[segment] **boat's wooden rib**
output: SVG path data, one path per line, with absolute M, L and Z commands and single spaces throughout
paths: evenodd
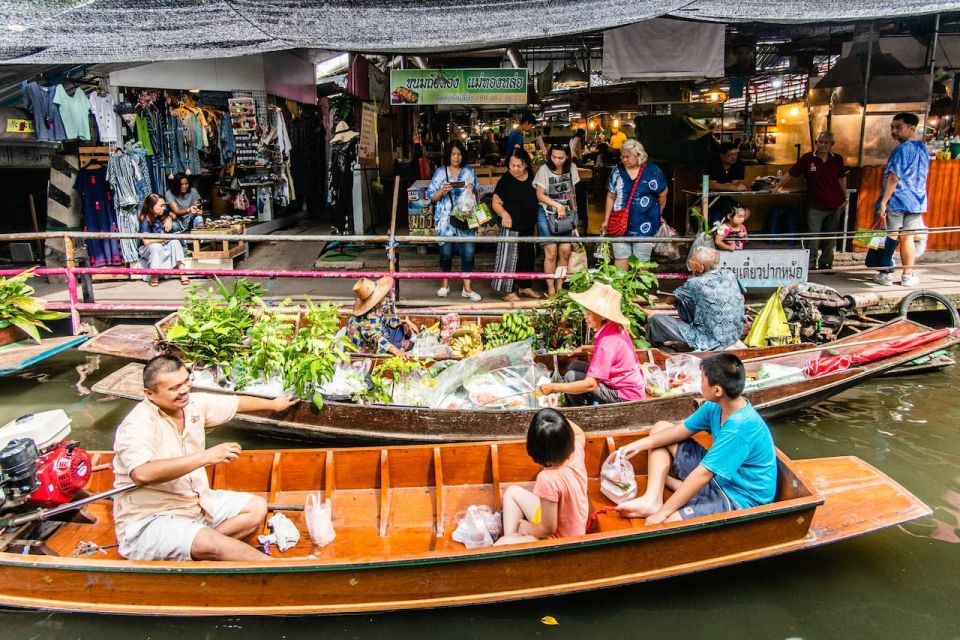
M 534 412 L 521 410 L 450 410 L 327 402 L 322 410 L 307 402 L 302 402 L 283 414 L 240 414 L 234 424 L 239 427 L 315 441 L 334 438 L 355 441 L 398 442 L 440 442 L 492 440 L 523 436 Z M 869 379 L 930 353 L 952 346 L 959 341 L 949 336 L 906 353 L 835 373 L 751 391 L 747 395 L 761 414 L 767 417 L 785 415 L 813 405 Z M 689 415 L 700 405 L 699 395 L 683 395 L 671 397 L 596 406 L 562 408 L 563 413 L 592 431 L 616 433 L 644 428 L 660 420 L 677 421 Z M 842 341 L 832 344 L 830 349 L 758 358 L 746 362 L 749 371 L 765 361 L 796 365 L 819 355 L 842 354 L 869 345 L 920 332 L 927 328 L 907 320 L 898 320 L 861 335 L 859 341 Z M 93 390 L 99 393 L 135 399 L 142 398 L 142 364 L 131 363 L 94 384 Z
M 31 340 L 25 340 L 0 347 L 0 376 L 7 376 L 26 369 L 31 366 L 81 344 L 87 340 L 87 336 L 72 336 L 44 338 L 38 343 Z
M 778 500 L 770 505 L 647 528 L 642 521 L 600 515 L 598 532 L 567 539 L 555 539 L 508 547 L 467 550 L 450 539 L 456 516 L 472 504 L 497 505 L 498 492 L 513 484 L 531 485 L 539 469 L 526 455 L 524 441 L 367 449 L 247 451 L 236 461 L 209 471 L 222 487 L 253 492 L 283 504 L 301 504 L 308 493 L 322 489 L 334 502 L 335 542 L 315 550 L 307 535 L 302 512 L 286 512 L 304 536 L 297 546 L 269 562 L 130 562 L 117 555 L 109 500 L 88 507 L 94 521 L 65 523 L 44 541 L 54 556 L 26 555 L 9 543 L 0 554 L 0 605 L 60 610 L 155 615 L 224 615 L 339 614 L 489 603 L 576 592 L 665 578 L 814 547 L 898 524 L 931 513 L 918 499 L 868 464 L 850 457 L 793 462 L 778 452 Z M 591 511 L 610 504 L 599 492 L 598 471 L 608 452 L 643 434 L 587 438 L 586 453 Z M 106 548 L 104 553 L 72 557 L 79 541 L 91 541 Z M 108 471 L 96 474 L 90 490 L 96 493 L 112 486 L 112 475 Z M 646 456 L 633 459 L 641 490 L 645 483 Z M 312 550 L 317 558 L 303 558 Z

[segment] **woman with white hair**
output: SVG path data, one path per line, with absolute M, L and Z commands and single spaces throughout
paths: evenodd
M 691 272 L 695 275 L 674 291 L 678 317 L 668 312 L 658 311 L 649 312 L 646 331 L 648 340 L 653 344 L 685 344 L 695 351 L 710 351 L 726 349 L 736 344 L 743 332 L 745 316 L 743 289 L 738 279 L 730 272 L 717 269 L 720 254 L 713 247 L 701 246 L 695 249 L 690 261 Z
M 620 148 L 621 163 L 613 169 L 609 180 L 604 221 L 601 228 L 603 233 L 607 233 L 611 216 L 614 211 L 627 209 L 627 223 L 625 231 L 610 230 L 617 235 L 629 237 L 653 237 L 658 231 L 668 192 L 666 177 L 658 166 L 649 162 L 647 153 L 641 143 L 633 138 L 624 141 Z M 626 270 L 631 254 L 643 262 L 650 261 L 653 243 L 635 243 L 613 242 L 612 247 L 616 266 Z

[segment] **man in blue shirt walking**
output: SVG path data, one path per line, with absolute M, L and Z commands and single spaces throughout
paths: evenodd
M 929 167 L 929 153 L 923 142 L 913 138 L 920 119 L 913 113 L 898 113 L 891 122 L 891 135 L 899 144 L 890 155 L 884 173 L 881 195 L 876 205 L 876 212 L 879 222 L 885 225 L 888 237 L 898 239 L 903 270 L 901 285 L 913 287 L 919 285 L 919 278 L 914 272 L 915 252 L 914 231 L 923 228 L 922 216 L 927 210 L 927 197 L 926 190 Z M 873 281 L 884 286 L 893 284 L 892 268 L 878 272 Z
M 536 124 L 536 119 L 531 114 L 526 114 L 522 116 L 519 127 L 511 129 L 505 140 L 504 151 L 504 157 L 508 163 L 511 154 L 516 147 L 523 148 L 525 141 L 525 136 Z

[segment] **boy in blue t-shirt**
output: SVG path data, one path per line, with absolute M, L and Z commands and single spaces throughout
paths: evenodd
M 649 451 L 647 489 L 643 496 L 618 505 L 617 509 L 624 517 L 645 517 L 648 525 L 708 515 L 771 503 L 775 496 L 777 472 L 775 450 L 769 428 L 749 402 L 741 395 L 745 384 L 745 369 L 740 359 L 731 354 L 721 353 L 704 358 L 701 364 L 703 397 L 708 401 L 682 423 L 658 422 L 649 435 L 622 448 L 628 458 L 642 451 Z M 714 444 L 708 451 L 691 437 L 698 431 L 710 431 Z M 665 502 L 662 496 L 667 486 L 675 493 Z

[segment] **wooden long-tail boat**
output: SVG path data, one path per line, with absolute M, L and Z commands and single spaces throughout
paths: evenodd
M 498 511 L 503 490 L 514 483 L 530 487 L 540 468 L 526 456 L 524 441 L 506 442 L 360 449 L 246 451 L 233 463 L 207 468 L 212 487 L 254 492 L 282 511 L 297 525 L 302 537 L 295 547 L 265 562 L 127 561 L 118 556 L 110 500 L 96 501 L 71 522 L 24 525 L 0 533 L 0 605 L 51 610 L 152 615 L 205 616 L 338 614 L 483 604 L 595 590 L 687 574 L 821 546 L 929 515 L 930 509 L 890 478 L 856 457 L 844 457 L 793 461 L 778 451 L 778 488 L 774 504 L 654 526 L 608 514 L 598 516 L 598 531 L 577 537 L 469 550 L 451 539 L 459 515 L 471 505 L 486 505 Z M 290 509 L 318 490 L 331 501 L 336 538 L 328 547 L 315 548 L 309 539 L 302 512 Z M 599 468 L 609 452 L 643 434 L 627 434 L 617 437 L 589 436 L 585 449 L 591 512 L 611 505 L 599 492 Z M 94 474 L 90 492 L 105 492 L 114 482 L 109 469 Z M 646 456 L 642 454 L 632 460 L 641 492 L 645 488 Z M 93 465 L 109 463 L 113 453 L 96 454 Z
M 95 336 L 80 347 L 81 351 L 130 359 L 144 362 L 165 351 L 164 341 L 167 329 L 176 322 L 177 314 L 173 313 L 153 324 L 136 325 L 132 324 L 120 324 L 110 328 Z M 799 343 L 764 347 L 728 350 L 742 359 L 786 354 L 816 348 L 815 343 Z M 637 350 L 642 361 L 650 361 L 662 366 L 665 360 L 674 354 L 667 350 L 654 348 Z M 408 318 L 420 326 L 430 326 L 440 320 L 441 315 L 410 313 L 401 313 L 402 317 Z M 482 326 L 500 320 L 500 315 L 466 314 L 461 314 L 462 321 Z M 552 366 L 552 356 L 542 356 L 539 360 Z M 565 367 L 566 356 L 561 354 L 557 356 Z M 347 316 L 341 316 L 341 324 L 345 323 Z M 360 354 L 358 357 L 377 357 Z
M 311 402 L 301 402 L 282 414 L 238 414 L 234 426 L 317 442 L 332 438 L 376 442 L 446 442 L 491 440 L 524 436 L 534 410 L 454 410 L 328 402 L 320 410 Z M 760 413 L 768 418 L 793 413 L 923 356 L 956 345 L 959 339 L 948 336 L 902 353 L 844 370 L 750 391 L 747 396 Z M 569 418 L 596 432 L 624 432 L 645 428 L 659 420 L 683 420 L 703 402 L 698 393 L 675 396 L 585 407 L 569 407 L 561 409 Z M 824 354 L 843 354 L 898 338 L 928 331 L 924 326 L 902 318 L 861 334 L 858 340 L 832 342 L 829 350 L 806 351 L 744 361 L 749 372 L 768 362 L 802 367 L 807 361 Z M 142 364 L 130 363 L 94 385 L 93 390 L 99 393 L 135 399 L 142 398 Z

